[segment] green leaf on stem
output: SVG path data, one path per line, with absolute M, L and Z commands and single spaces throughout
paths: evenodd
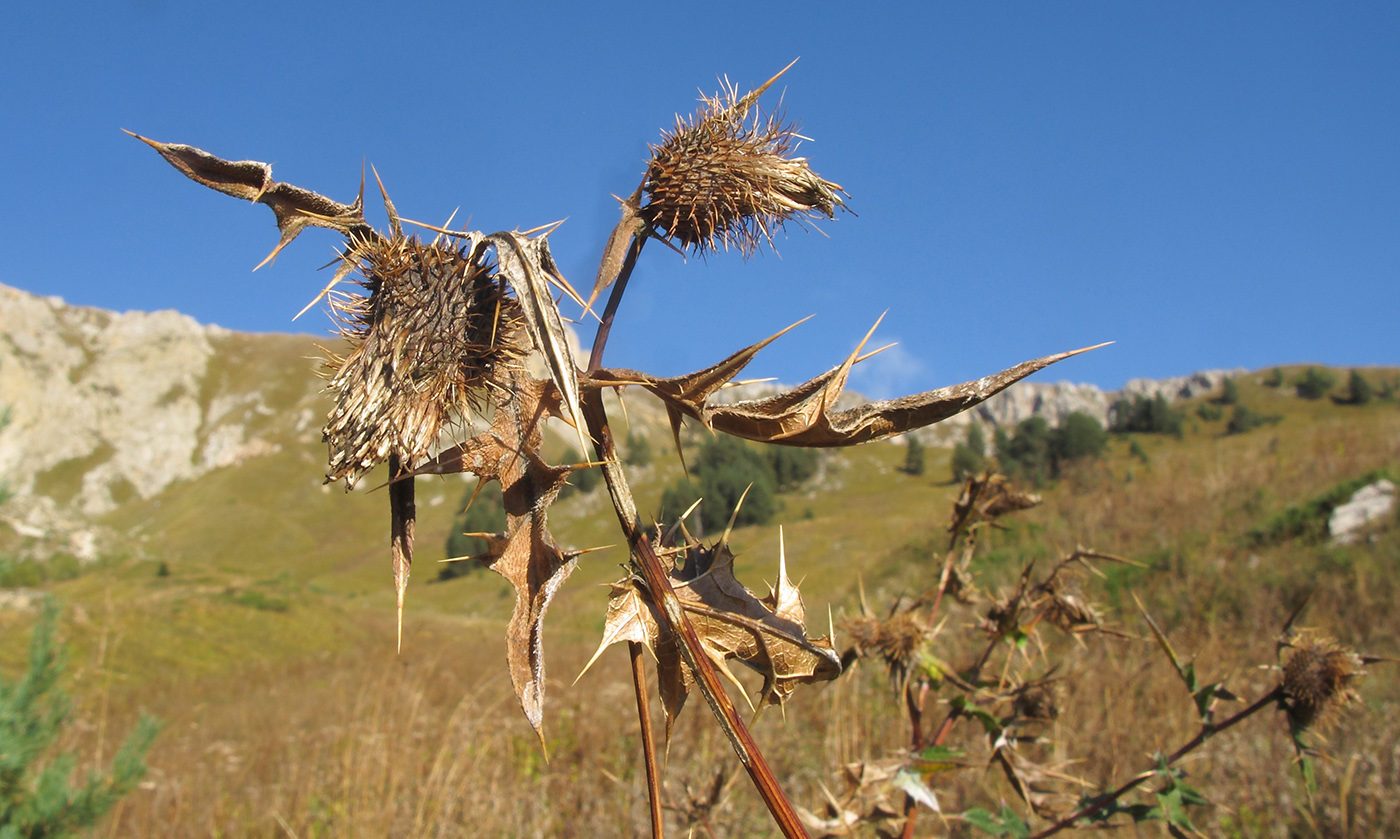
M 961 814 L 964 822 L 995 837 L 1011 837 L 1011 839 L 1024 839 L 1030 835 L 1030 825 L 1018 816 L 1009 806 L 1003 805 L 999 814 L 995 815 L 982 808 L 972 808 Z

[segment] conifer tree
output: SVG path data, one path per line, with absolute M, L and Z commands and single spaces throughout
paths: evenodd
M 904 464 L 901 469 L 908 474 L 916 476 L 924 474 L 925 468 L 925 447 L 915 436 L 909 436 Z
M 141 780 L 146 771 L 145 756 L 160 727 L 156 719 L 144 716 L 116 754 L 110 771 L 90 771 L 76 787 L 71 784 L 77 757 L 71 753 L 49 754 L 68 718 L 69 700 L 57 684 L 64 666 L 64 653 L 55 646 L 54 635 L 59 609 L 50 599 L 42 610 L 31 637 L 27 671 L 14 683 L 0 677 L 0 839 L 67 839 L 92 826 Z

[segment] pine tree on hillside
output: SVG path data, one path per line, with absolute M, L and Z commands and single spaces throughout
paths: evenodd
M 1295 392 L 1299 397 L 1309 400 L 1323 399 L 1335 384 L 1335 377 L 1330 371 L 1313 367 L 1309 367 L 1295 385 Z
M 925 459 L 925 447 L 917 438 L 911 435 L 908 439 L 905 459 L 901 468 L 905 473 L 916 476 L 924 474 L 926 466 Z
M 59 610 L 52 600 L 46 603 L 32 632 L 27 671 L 18 681 L 10 682 L 0 676 L 0 836 L 4 839 L 68 839 L 91 827 L 140 781 L 146 771 L 145 756 L 161 725 L 153 718 L 144 716 L 118 751 L 109 772 L 88 772 L 79 786 L 70 786 L 77 760 L 71 752 L 52 755 L 52 749 L 63 730 L 69 711 L 69 700 L 57 683 L 64 667 L 63 654 L 53 640 Z
M 1369 381 L 1362 376 L 1357 370 L 1351 369 L 1347 384 L 1347 396 L 1342 400 L 1345 404 L 1358 405 L 1365 405 L 1371 402 L 1374 397 L 1375 393 Z
M 956 481 L 961 481 L 970 475 L 978 474 L 986 468 L 986 444 L 980 424 L 969 424 L 965 441 L 955 446 L 951 459 L 952 478 Z

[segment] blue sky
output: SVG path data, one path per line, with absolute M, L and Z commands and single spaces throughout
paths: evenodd
M 140 3 L 34 3 L 9 7 L 0 45 L 0 152 L 6 164 L 1 283 L 117 310 L 175 308 L 204 321 L 246 331 L 324 331 L 323 314 L 289 320 L 324 283 L 335 234 L 313 230 L 262 271 L 250 272 L 277 241 L 271 213 L 189 183 L 120 128 L 230 157 L 273 162 L 276 178 L 349 201 L 365 160 L 377 167 L 403 215 L 441 224 L 456 207 L 475 230 L 526 229 L 567 217 L 551 241 L 566 276 L 587 287 L 618 210 L 609 193 L 626 194 L 638 183 L 650 144 L 722 76 L 752 87 L 800 55 L 801 59 L 764 99 L 800 122 L 814 170 L 847 188 L 854 212 L 821 226 L 826 236 L 792 227 L 778 254 L 681 259 L 655 244 L 644 253 L 610 345 L 609 363 L 667 375 L 701 367 L 810 313 L 817 316 L 761 355 L 749 372 L 799 382 L 838 361 L 888 307 L 877 341 L 900 341 L 853 382 L 871 395 L 890 396 L 972 379 L 1032 357 L 1113 339 L 1116 344 L 1039 375 L 1118 388 L 1127 378 L 1298 362 L 1356 365 L 1400 363 L 1400 5 L 1392 3 L 989 3 L 884 5 L 836 3 L 564 4 Z

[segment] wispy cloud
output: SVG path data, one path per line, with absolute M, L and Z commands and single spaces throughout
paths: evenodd
M 926 370 L 925 364 L 917 357 L 905 350 L 901 343 L 896 345 L 855 366 L 850 377 L 850 388 L 872 399 L 880 400 L 905 395 L 911 391 L 911 386 Z M 889 343 L 888 339 L 880 342 L 877 346 Z

